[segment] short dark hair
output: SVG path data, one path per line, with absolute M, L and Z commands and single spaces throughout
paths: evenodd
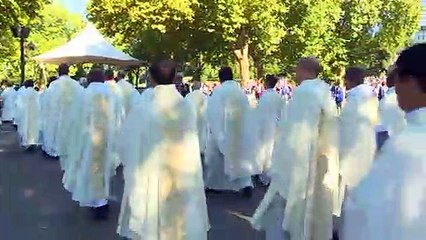
M 233 80 L 233 73 L 231 68 L 226 66 L 227 67 L 222 67 L 219 71 L 219 79 L 221 82 L 229 80 Z
M 275 75 L 267 75 L 265 79 L 265 83 L 268 88 L 272 88 L 276 86 L 276 85 L 280 79 L 280 78 Z
M 87 77 L 87 79 L 89 83 L 96 82 L 104 82 L 105 80 L 105 75 L 103 70 L 98 68 L 92 68 L 89 73 Z
M 386 81 L 388 86 L 391 87 L 393 87 L 395 83 L 397 76 L 398 76 L 396 68 L 392 68 L 388 70 L 387 75 Z
M 346 68 L 345 75 L 345 79 L 348 81 L 360 84 L 364 82 L 365 75 L 365 71 L 364 68 L 357 66 L 352 66 L 354 67 L 350 67 Z
M 114 71 L 110 69 L 109 69 L 105 71 L 105 77 L 108 79 L 113 79 L 114 77 Z
M 69 66 L 66 64 L 61 64 L 60 66 L 59 64 L 58 70 L 58 74 L 59 76 L 68 75 L 69 73 Z
M 117 73 L 117 77 L 121 79 L 125 78 L 126 74 L 126 72 L 122 70 Z
M 34 85 L 34 81 L 30 79 L 31 80 L 26 80 L 24 83 L 24 85 L 26 88 L 31 87 L 35 86 Z
M 422 92 L 426 93 L 426 46 L 425 42 L 420 44 L 417 44 L 402 51 L 396 62 L 396 69 L 399 81 L 406 77 L 411 76 L 417 81 L 420 88 Z
M 305 69 L 311 71 L 317 77 L 323 70 L 322 66 L 320 62 L 316 57 L 312 56 L 307 56 L 309 57 L 304 57 L 300 59 L 298 64 Z
M 156 83 L 160 85 L 173 84 L 176 74 L 176 65 L 173 61 L 167 60 L 162 60 L 151 65 L 149 69 L 149 72 L 151 76 Z

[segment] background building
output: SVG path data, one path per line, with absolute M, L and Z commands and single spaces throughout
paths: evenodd
M 420 30 L 415 34 L 414 39 L 414 43 L 422 43 L 426 42 L 426 0 L 421 0 L 422 6 L 422 15 L 420 23 Z

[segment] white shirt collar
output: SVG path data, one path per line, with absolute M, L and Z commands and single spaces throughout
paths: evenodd
M 421 108 L 417 109 L 416 109 L 406 113 L 405 115 L 405 119 L 406 119 L 408 123 L 414 124 L 418 123 L 422 123 L 426 121 L 426 107 Z

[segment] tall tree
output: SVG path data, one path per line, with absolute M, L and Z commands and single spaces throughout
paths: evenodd
M 193 21 L 193 5 L 198 2 L 195 0 L 161 0 L 157 1 L 151 0 L 145 1 L 131 0 L 127 1 L 117 0 L 91 0 L 88 10 L 89 14 L 89 20 L 95 23 L 102 32 L 111 37 L 115 37 L 118 32 L 120 35 L 119 39 L 119 44 L 126 46 L 126 50 L 131 51 L 133 55 L 143 60 L 151 61 L 159 58 L 170 57 L 180 61 L 183 57 L 182 53 L 187 43 L 189 34 L 187 26 Z
M 15 0 L 0 0 L 0 32 L 2 33 L 0 36 L 0 58 L 6 57 L 10 55 L 15 51 L 15 47 L 12 35 L 10 29 L 11 26 L 16 25 L 27 25 L 31 19 L 37 18 L 39 16 L 39 12 L 43 7 L 47 0 L 33 0 L 29 1 Z
M 258 75 L 262 75 L 263 61 L 277 51 L 282 38 L 285 34 L 284 23 L 281 19 L 281 15 L 287 11 L 287 7 L 279 0 L 254 0 L 250 1 L 238 0 L 200 0 L 200 7 L 198 13 L 200 15 L 205 16 L 201 24 L 204 31 L 216 32 L 215 37 L 221 39 L 217 42 L 224 44 L 221 48 L 234 53 L 239 66 L 241 78 L 243 82 L 247 82 L 250 78 L 250 57 L 253 57 L 258 67 Z
M 47 4 L 38 13 L 38 17 L 35 18 L 28 22 L 27 26 L 29 26 L 31 30 L 31 34 L 27 40 L 26 50 L 27 68 L 27 76 L 35 78 L 38 77 L 41 72 L 39 66 L 31 58 L 36 55 L 43 53 L 63 44 L 68 41 L 84 28 L 85 24 L 80 15 L 71 13 L 58 4 Z M 19 64 L 19 52 L 16 46 L 16 41 L 10 41 L 13 46 L 12 51 L 9 52 L 7 57 L 0 59 L 0 68 L 4 68 L 4 77 L 17 77 L 19 73 L 17 71 Z M 47 71 L 53 71 L 55 67 L 53 66 L 47 66 Z M 28 45 L 30 42 L 33 46 Z

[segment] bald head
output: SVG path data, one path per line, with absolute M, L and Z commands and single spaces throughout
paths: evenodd
M 315 57 L 304 57 L 299 60 L 296 70 L 296 80 L 300 83 L 305 80 L 312 79 L 316 79 L 322 71 L 322 67 L 320 61 Z
M 174 62 L 168 60 L 164 60 L 159 62 L 155 63 L 150 67 L 149 71 L 152 79 L 156 84 L 161 85 L 173 84 L 174 80 L 176 76 L 176 66 Z

